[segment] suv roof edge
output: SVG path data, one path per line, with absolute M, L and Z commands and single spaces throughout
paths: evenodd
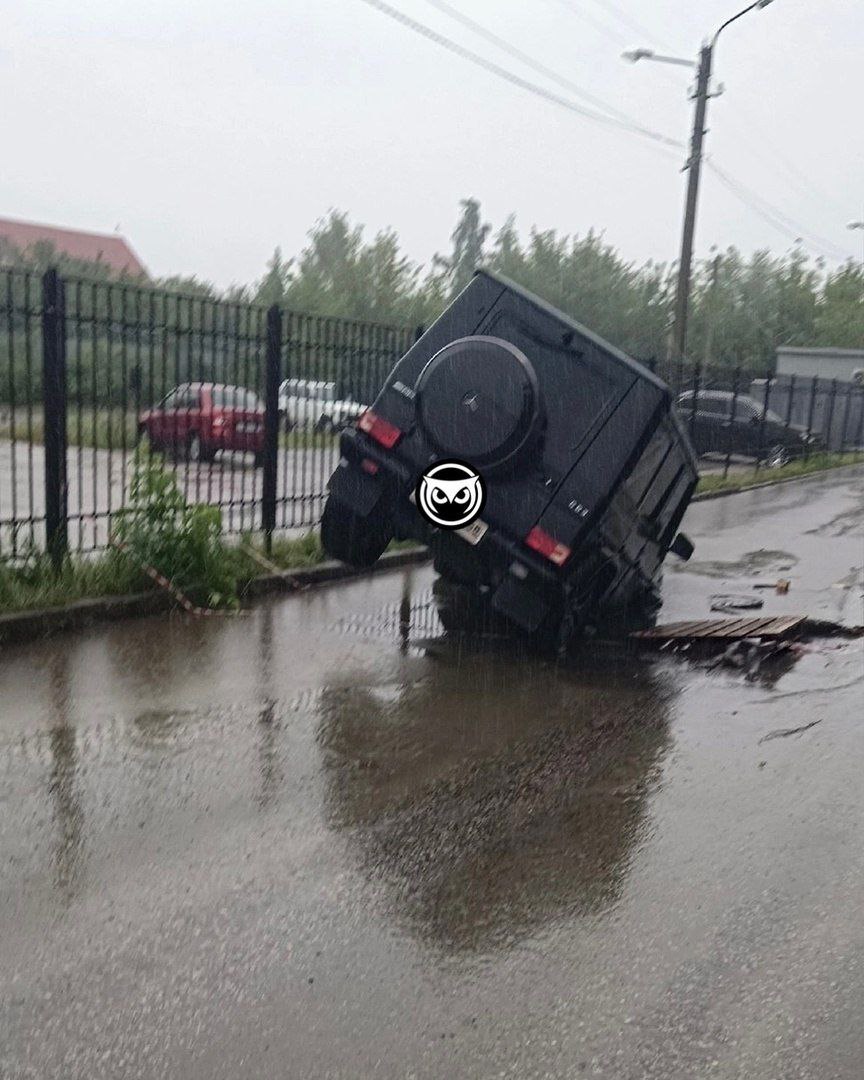
M 505 276 L 481 267 L 474 270 L 474 276 L 482 276 L 507 289 L 511 290 L 523 299 L 543 312 L 566 324 L 583 337 L 614 357 L 618 361 L 640 377 L 649 381 L 659 389 L 671 400 L 671 392 L 668 384 L 648 368 L 568 315 Z

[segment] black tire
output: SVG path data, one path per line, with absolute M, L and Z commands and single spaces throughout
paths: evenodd
M 433 595 L 439 619 L 446 633 L 452 636 L 477 636 L 491 633 L 495 627 L 494 615 L 487 597 L 476 587 L 455 582 L 439 576 L 433 583 Z
M 316 422 L 313 430 L 318 434 L 331 433 L 335 430 L 335 426 L 330 416 L 325 414 L 320 417 Z
M 788 448 L 779 444 L 772 447 L 767 450 L 763 459 L 765 465 L 769 468 L 780 468 L 789 463 L 791 458 Z
M 363 568 L 373 565 L 383 553 L 393 537 L 392 527 L 387 519 L 378 509 L 365 517 L 355 514 L 347 506 L 330 497 L 325 505 L 320 524 L 321 543 L 328 555 L 351 566 Z
M 203 445 L 197 433 L 192 433 L 187 440 L 186 449 L 186 459 L 191 462 L 208 463 L 214 461 L 216 450 Z
M 490 468 L 512 464 L 541 433 L 543 424 L 539 382 L 529 359 L 512 344 L 502 339 L 479 335 L 455 340 L 437 352 L 421 371 L 415 386 L 417 419 L 429 444 L 443 457 L 469 461 L 478 466 Z
M 264 461 L 264 451 L 258 451 L 254 453 L 253 466 L 257 469 L 263 467 Z
M 532 632 L 528 632 L 495 610 L 491 603 L 491 593 L 475 585 L 464 584 L 445 577 L 438 577 L 433 584 L 433 596 L 440 621 L 448 635 L 459 637 L 501 637 L 520 641 L 543 652 L 557 645 L 562 622 L 562 614 L 560 608 L 550 611 L 537 628 Z

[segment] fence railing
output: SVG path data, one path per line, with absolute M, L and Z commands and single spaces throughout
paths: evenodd
M 755 378 L 751 370 L 697 368 L 686 374 L 677 399 L 679 409 L 697 453 L 722 465 L 724 477 L 734 462 L 749 461 L 755 463 L 755 468 L 774 467 L 796 460 L 807 460 L 816 453 L 858 451 L 864 448 L 864 387 L 854 383 L 816 377 L 776 376 L 769 372 Z
M 327 481 L 338 461 L 338 431 L 373 401 L 391 369 L 416 338 L 415 329 L 299 313 L 285 309 L 178 294 L 168 290 L 5 268 L 0 269 L 0 559 L 24 560 L 31 552 L 48 550 L 58 563 L 69 552 L 91 552 L 107 546 L 113 517 L 126 506 L 134 453 L 140 444 L 162 453 L 187 501 L 219 505 L 226 533 L 265 532 L 315 526 L 323 509 Z M 697 451 L 715 458 L 725 473 L 738 458 L 756 462 L 757 469 L 826 450 L 861 449 L 864 438 L 864 387 L 816 378 L 776 377 L 741 368 L 668 370 L 644 360 L 672 381 L 682 415 Z
M 395 363 L 414 340 L 415 329 L 303 314 L 279 308 L 203 298 L 129 284 L 99 282 L 4 267 L 0 272 L 0 559 L 21 559 L 47 548 L 59 562 L 67 551 L 85 553 L 107 546 L 113 516 L 126 506 L 134 454 L 140 443 L 162 453 L 187 501 L 219 505 L 225 532 L 266 532 L 316 525 L 326 496 L 326 483 L 338 460 L 338 430 L 372 401 Z

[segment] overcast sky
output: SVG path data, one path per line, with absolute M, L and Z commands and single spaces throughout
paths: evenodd
M 684 185 L 683 151 L 667 150 L 632 134 L 602 126 L 531 96 L 421 38 L 360 0 L 73 0 L 0 0 L 0 215 L 107 232 L 119 225 L 153 274 L 194 273 L 222 286 L 259 277 L 275 245 L 296 254 L 313 222 L 332 207 L 345 209 L 370 232 L 393 225 L 410 257 L 422 262 L 447 249 L 460 198 L 475 195 L 496 227 L 512 211 L 525 234 L 532 225 L 579 234 L 597 228 L 631 260 L 668 260 L 677 253 Z M 864 3 L 860 0 L 774 0 L 770 7 L 752 12 L 723 32 L 715 58 L 715 74 L 726 90 L 709 104 L 709 159 L 796 223 L 782 233 L 732 194 L 709 170 L 704 177 L 697 236 L 700 254 L 714 245 L 785 250 L 803 228 L 833 252 L 861 257 L 862 233 L 846 230 L 848 220 L 864 217 Z M 605 102 L 668 137 L 686 140 L 691 122 L 688 69 L 620 59 L 623 49 L 643 45 L 694 57 L 703 38 L 743 5 L 729 0 L 452 0 L 453 5 Z M 392 6 L 532 81 L 575 100 L 573 93 L 533 72 L 422 0 L 389 0 Z

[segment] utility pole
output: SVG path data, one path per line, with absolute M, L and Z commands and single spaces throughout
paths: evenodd
M 693 248 L 706 114 L 712 63 L 713 46 L 713 42 L 703 46 L 700 53 L 695 95 L 694 123 L 692 132 L 690 156 L 687 163 L 688 179 L 675 300 L 672 346 L 672 358 L 675 364 L 677 386 L 681 386 L 686 347 L 689 296 Z
M 653 50 L 642 48 L 623 53 L 623 57 L 632 62 L 645 59 L 697 68 L 694 120 L 690 156 L 687 163 L 688 180 L 671 341 L 670 360 L 674 363 L 679 389 L 686 350 L 688 305 L 698 192 L 702 159 L 702 148 L 705 131 L 705 120 L 714 48 L 721 33 L 730 25 L 751 11 L 767 7 L 773 0 L 754 0 L 724 22 L 700 51 L 698 64 L 682 58 L 655 54 Z

